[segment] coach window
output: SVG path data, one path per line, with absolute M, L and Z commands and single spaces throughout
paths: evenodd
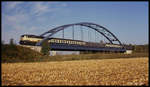
M 59 40 L 56 40 L 56 43 L 59 43 Z
M 78 41 L 76 41 L 77 46 L 78 45 Z
M 52 39 L 50 39 L 50 43 L 52 43 Z
M 54 41 L 55 40 L 51 39 L 51 42 L 54 43 Z
M 61 43 L 61 40 L 59 40 L 59 43 Z
M 54 42 L 55 44 L 56 42 L 55 38 L 54 40 L 53 38 Z
M 52 42 L 55 43 L 55 41 L 56 40 L 52 39 Z
M 54 43 L 56 43 L 56 40 L 54 38 Z
M 74 41 L 74 44 L 76 44 L 76 41 Z
M 52 39 L 50 39 L 50 43 L 52 43 Z
M 59 43 L 59 40 L 56 40 L 56 43 Z
M 81 42 L 79 42 L 79 45 L 81 45 Z
M 80 42 L 77 43 L 80 45 Z
M 78 42 L 78 45 L 80 45 L 80 42 Z
M 66 40 L 64 40 L 64 43 L 66 43 Z
M 61 40 L 59 40 L 59 43 L 61 43 Z
M 82 45 L 82 42 L 80 42 L 80 45 Z
M 70 41 L 70 44 L 72 44 L 72 41 Z
M 52 39 L 51 40 L 54 44 L 54 39 Z
M 82 42 L 82 45 L 84 45 L 84 42 Z
M 63 40 L 61 40 L 61 43 L 63 43 Z
M 60 40 L 58 40 L 58 43 L 60 43 Z
M 56 38 L 56 43 L 58 43 L 58 40 Z
M 61 40 L 59 40 L 59 43 L 61 43 Z
M 78 41 L 76 41 L 77 46 L 78 45 Z
M 81 42 L 79 42 L 79 45 L 81 45 Z
M 52 38 L 53 42 L 54 44 L 55 42 L 54 38 L 53 40 Z
M 74 43 L 75 45 L 75 40 Z

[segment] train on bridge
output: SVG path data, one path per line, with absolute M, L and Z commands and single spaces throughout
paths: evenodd
M 58 38 L 48 38 L 48 43 L 49 41 L 51 50 L 59 50 L 74 51 L 94 51 L 109 52 L 124 52 L 128 49 L 132 49 L 131 47 L 127 46 L 125 46 L 117 44 L 103 43 L 87 42 L 79 40 L 66 39 Z M 36 46 L 36 43 L 40 41 L 44 38 L 43 36 L 39 36 L 33 35 L 25 34 L 21 36 L 19 44 L 20 43 L 22 45 L 27 45 Z

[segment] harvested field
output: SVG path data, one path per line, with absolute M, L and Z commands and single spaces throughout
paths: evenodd
M 48 62 L 28 63 L 3 63 L 2 66 L 2 77 L 1 75 L 2 82 L 2 86 L 7 85 L 147 85 L 148 87 L 148 74 L 149 76 L 148 67 L 148 57 L 143 57 L 145 58 L 132 58 L 124 59 L 126 58 L 117 59 L 113 59 L 93 60 L 86 60 L 70 61 L 52 62 Z

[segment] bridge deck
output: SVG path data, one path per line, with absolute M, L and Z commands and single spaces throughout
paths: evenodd
M 50 44 L 51 51 L 52 50 L 60 50 L 73 51 L 109 51 L 120 52 L 124 52 L 127 51 L 123 48 L 119 48 L 109 47 L 93 47 L 87 46 L 75 45 L 61 44 Z

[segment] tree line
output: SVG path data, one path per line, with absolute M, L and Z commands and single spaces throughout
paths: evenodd
M 132 45 L 134 49 L 133 48 L 133 52 L 138 53 L 150 52 L 149 51 L 149 44 L 144 44 L 146 45 Z

